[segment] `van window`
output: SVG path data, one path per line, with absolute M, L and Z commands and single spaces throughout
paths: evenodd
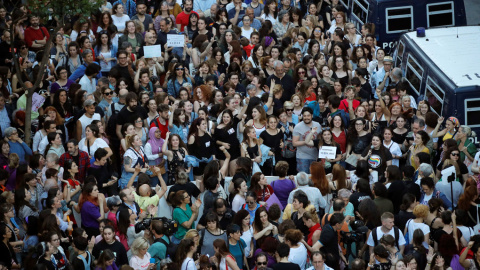
M 350 2 L 352 0 L 339 0 L 339 3 L 343 5 L 345 9 L 345 10 L 349 10 Z M 347 12 L 346 13 L 347 15 Z
M 480 125 L 480 98 L 475 98 L 477 99 L 465 99 L 465 125 L 467 125 L 471 127 L 479 127 Z
M 443 104 L 445 94 L 444 90 L 439 87 L 432 79 L 430 76 L 427 78 L 426 89 L 426 98 L 428 101 L 431 107 L 432 111 L 440 115 L 442 114 Z
M 362 25 L 366 23 L 367 21 L 368 15 L 368 11 L 369 5 L 368 1 L 364 0 L 353 0 L 352 14 L 352 18 L 354 18 L 360 22 L 361 24 Z
M 401 67 L 402 63 L 403 56 L 405 48 L 404 43 L 403 41 L 400 41 L 398 46 L 397 48 L 396 57 L 395 61 L 396 60 L 395 66 L 397 67 Z
M 420 94 L 419 92 L 424 70 L 414 58 L 410 55 L 409 54 L 406 69 L 406 78 L 409 83 L 414 91 L 418 94 Z
M 404 7 L 386 8 L 386 33 L 398 33 L 404 31 L 413 29 L 413 6 L 408 6 Z
M 427 4 L 427 23 L 428 27 L 445 26 L 454 26 L 455 22 L 454 21 L 454 2 L 443 2 L 441 3 Z

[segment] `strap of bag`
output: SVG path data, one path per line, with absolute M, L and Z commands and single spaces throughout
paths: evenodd
M 479 206 L 478 204 L 476 208 L 477 212 L 477 223 L 475 224 L 480 224 L 479 217 L 479 213 L 478 206 Z

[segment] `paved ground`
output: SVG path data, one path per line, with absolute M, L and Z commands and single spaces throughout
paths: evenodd
M 480 0 L 464 0 L 465 6 L 466 7 L 467 23 L 469 25 L 480 25 Z

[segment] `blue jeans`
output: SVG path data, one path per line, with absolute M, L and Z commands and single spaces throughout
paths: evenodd
M 300 159 L 298 158 L 296 159 L 297 163 L 297 171 L 300 172 L 304 172 L 308 174 L 310 174 L 310 164 L 316 160 L 312 159 Z

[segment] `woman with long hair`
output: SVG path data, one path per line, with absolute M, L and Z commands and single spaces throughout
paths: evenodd
M 180 109 L 174 104 L 171 108 L 171 113 L 169 119 L 169 129 L 172 134 L 178 134 L 181 138 L 184 143 L 188 142 L 187 135 L 189 132 L 189 126 L 187 121 L 187 117 L 184 109 Z
M 126 140 L 126 145 L 127 149 L 123 155 L 124 161 L 124 165 L 122 168 L 122 176 L 119 181 L 119 186 L 124 189 L 135 171 L 135 167 L 138 165 L 141 169 L 141 172 L 144 173 L 148 170 L 148 159 L 143 148 L 141 139 L 138 135 L 134 134 L 135 135 L 127 135 Z M 138 177 L 133 180 L 136 182 Z
M 258 208 L 255 213 L 255 217 L 253 222 L 254 234 L 253 234 L 255 241 L 256 239 L 257 246 L 261 246 L 266 237 L 270 236 L 273 237 L 277 235 L 278 231 L 277 226 L 271 223 L 270 222 L 268 217 L 269 215 L 265 207 L 261 206 L 263 207 Z
M 281 160 L 281 152 L 283 145 L 284 135 L 278 127 L 278 121 L 277 116 L 271 115 L 267 117 L 267 122 L 268 124 L 266 129 L 260 134 L 259 139 L 260 143 L 270 148 L 268 155 L 270 157 L 274 157 L 277 161 Z M 269 175 L 273 175 L 273 159 L 269 157 L 264 163 L 262 167 L 262 171 Z
M 255 128 L 251 126 L 247 126 L 244 128 L 243 137 L 243 142 L 242 140 L 240 151 L 241 149 L 241 156 L 244 157 L 248 158 L 254 162 L 256 163 L 257 170 L 259 170 L 259 164 L 262 160 L 262 155 L 259 142 L 258 142 L 255 130 Z
M 222 239 L 217 239 L 213 242 L 213 246 L 215 253 L 211 260 L 215 263 L 218 268 L 216 269 L 227 269 L 240 270 L 240 269 L 235 259 L 229 251 L 228 247 L 227 249 L 226 241 Z
M 209 107 L 211 106 L 210 102 L 211 102 L 212 91 L 210 89 L 207 85 L 201 85 L 196 87 L 195 87 L 193 92 L 194 106 L 194 110 L 197 114 L 198 113 L 200 108 L 205 106 Z
M 366 119 L 358 118 L 351 122 L 350 127 L 348 131 L 348 137 L 347 158 L 351 155 L 355 155 L 359 158 L 361 157 L 365 149 L 371 150 L 368 147 L 372 140 L 372 134 L 365 131 Z
M 23 222 L 27 217 L 34 216 L 38 217 L 39 212 L 37 211 L 36 207 L 30 204 L 31 195 L 29 191 L 25 188 L 23 187 L 19 187 L 21 188 L 16 189 L 15 196 L 15 209 L 18 216 Z
M 110 36 L 107 31 L 100 31 L 97 38 L 98 42 L 95 48 L 96 57 L 100 63 L 101 71 L 103 75 L 107 74 L 116 63 L 116 57 L 118 48 L 112 43 Z
M 116 255 L 109 249 L 105 249 L 100 255 L 100 257 L 98 258 L 95 270 L 117 270 L 118 268 L 115 262 Z
M 115 231 L 113 227 L 109 225 L 106 225 L 103 230 L 103 234 L 102 235 L 103 239 L 95 245 L 92 251 L 92 255 L 96 258 L 99 258 L 97 266 L 100 265 L 100 267 L 104 266 L 107 269 L 111 269 L 107 267 L 113 259 L 113 263 L 116 265 L 121 265 L 128 264 L 128 258 L 127 253 L 124 246 L 116 239 L 115 235 Z M 111 255 L 112 251 L 114 251 L 116 255 L 114 256 Z M 103 255 L 107 252 L 106 256 Z
M 66 180 L 62 181 L 63 183 L 63 194 L 64 198 L 68 198 L 65 200 L 69 201 L 71 200 L 78 203 L 81 192 L 81 184 L 77 179 L 76 181 L 75 176 L 79 171 L 79 167 L 74 160 L 68 160 L 64 162 L 64 169 L 63 178 Z
M 222 112 L 221 122 L 216 126 L 215 131 L 213 136 L 216 142 L 217 148 L 217 153 L 216 157 L 220 160 L 221 167 L 225 161 L 226 157 L 223 151 L 219 151 L 222 145 L 230 155 L 230 161 L 228 167 L 229 169 L 227 175 L 229 176 L 234 174 L 236 167 L 236 162 L 237 158 L 241 156 L 240 146 L 239 142 L 237 138 L 237 128 L 238 124 L 241 120 L 242 113 L 238 113 L 235 117 L 231 109 L 227 109 Z
M 252 109 L 251 114 L 251 119 L 246 123 L 244 128 L 243 129 L 242 120 L 240 127 L 240 131 L 243 131 L 245 134 L 244 130 L 247 126 L 253 127 L 255 134 L 256 138 L 259 138 L 261 133 L 266 129 L 267 120 L 266 113 L 262 105 L 257 105 Z
M 193 239 L 189 239 L 185 238 L 178 243 L 175 261 L 180 265 L 181 264 L 180 268 L 177 270 L 190 270 L 197 269 L 195 262 L 193 258 L 194 255 L 197 251 L 198 245 Z
M 101 136 L 100 131 L 97 124 L 92 123 L 85 128 L 85 138 L 84 138 L 78 143 L 79 149 L 80 150 L 88 153 L 89 157 L 92 158 L 97 149 L 102 148 L 104 149 L 108 152 L 107 157 L 108 159 L 113 153 L 106 141 L 99 137 Z
M 314 187 L 318 188 L 323 196 L 327 203 L 327 205 L 324 209 L 330 209 L 330 202 L 332 198 L 328 179 L 327 179 L 324 167 L 324 165 L 320 162 L 315 161 L 310 164 L 311 179 L 313 183 Z
M 82 226 L 87 233 L 89 237 L 99 235 L 99 231 L 98 229 L 99 225 L 99 221 L 105 218 L 104 209 L 103 210 L 104 205 L 103 200 L 105 196 L 98 196 L 98 188 L 95 183 L 90 182 L 84 187 L 82 191 L 82 197 L 79 202 L 79 206 L 81 210 L 82 220 Z
M 53 153 L 57 155 L 57 156 L 61 156 L 65 151 L 65 150 L 62 143 L 61 135 L 55 132 L 51 132 L 47 134 L 47 139 L 49 143 L 46 147 L 45 150 L 45 155 L 48 155 L 49 153 Z
M 233 181 L 234 188 L 234 192 L 230 195 L 231 199 L 233 196 L 232 205 L 232 210 L 236 212 L 240 210 L 245 203 L 245 196 L 248 189 L 245 179 L 238 178 Z
M 415 134 L 414 143 L 409 149 L 410 155 L 408 159 L 412 167 L 413 166 L 416 170 L 418 166 L 414 160 L 417 154 L 421 152 L 426 152 L 424 153 L 430 154 L 430 151 L 426 146 L 430 138 L 429 136 L 425 131 L 421 130 Z
M 113 6 L 112 13 L 113 13 L 111 17 L 112 17 L 113 24 L 117 27 L 117 30 L 119 33 L 124 31 L 126 26 L 126 22 L 130 20 L 130 19 L 129 15 L 125 14 L 124 11 L 125 6 L 121 3 L 115 3 Z
M 243 209 L 242 209 L 238 211 L 237 211 L 234 217 L 233 224 L 234 224 L 238 225 L 241 229 L 241 238 L 245 243 L 246 245 L 244 250 L 247 257 L 251 258 L 255 250 L 254 251 L 255 244 L 254 246 L 253 232 L 253 228 L 250 221 L 250 214 L 247 210 Z
M 332 135 L 334 143 L 335 141 L 340 147 L 340 148 L 342 155 L 342 161 L 345 160 L 348 154 L 347 148 L 348 144 L 347 135 L 347 130 L 345 126 L 345 123 L 342 117 L 338 114 L 332 118 L 332 119 L 330 123 L 330 128 Z
M 336 154 L 334 159 L 323 158 L 319 160 L 324 163 L 325 171 L 328 174 L 332 173 L 333 165 L 336 165 L 337 162 L 342 160 L 342 154 L 340 145 L 335 141 L 333 139 L 333 134 L 330 129 L 326 129 L 322 130 L 320 138 L 316 140 L 312 140 L 313 134 L 315 134 L 317 130 L 317 127 L 314 127 L 312 131 L 307 135 L 305 139 L 305 143 L 310 146 L 317 146 L 318 149 L 320 149 L 324 146 L 329 147 L 336 147 Z
M 272 194 L 274 194 L 274 190 L 271 185 L 269 185 L 265 176 L 265 175 L 260 172 L 259 172 L 252 174 L 251 181 L 251 185 L 248 191 L 252 191 L 256 193 L 256 201 L 260 204 L 265 206 L 265 202 L 269 199 Z
M 162 146 L 162 152 L 167 156 L 168 164 L 168 172 L 169 176 L 168 183 L 169 185 L 175 182 L 177 172 L 182 171 L 190 172 L 190 168 L 185 168 L 185 158 L 188 154 L 187 147 L 178 134 L 171 134 L 168 131 L 165 140 L 169 143 L 164 143 Z
M 468 212 L 469 217 L 465 225 L 466 226 L 471 227 L 476 225 L 476 223 L 478 212 L 478 205 L 475 203 L 479 196 L 476 186 L 470 186 L 466 187 L 464 192 L 460 197 L 458 201 L 458 208 Z
M 215 143 L 212 137 L 207 130 L 207 121 L 200 117 L 192 122 L 188 137 L 188 144 L 187 146 L 191 154 L 200 160 L 212 158 L 215 159 Z M 193 174 L 196 179 L 200 179 L 206 166 L 206 162 L 200 162 L 199 166 L 193 168 Z
M 167 81 L 167 90 L 168 94 L 174 98 L 174 99 L 179 98 L 179 94 L 180 90 L 184 83 L 188 83 L 192 84 L 192 83 L 191 79 L 187 75 L 185 70 L 185 66 L 181 63 L 176 63 L 173 68 L 173 72 L 171 72 L 166 81 Z
M 176 21 L 175 17 L 171 11 L 170 11 L 168 2 L 164 0 L 158 3 L 157 1 L 156 5 L 155 10 L 153 14 L 159 14 L 155 17 L 154 24 L 154 28 L 157 33 L 161 32 L 160 26 L 160 22 L 165 18 L 170 18 L 173 23 L 172 25 L 176 25 Z
M 379 177 L 385 174 L 386 167 L 392 165 L 392 155 L 388 149 L 383 145 L 381 136 L 377 134 L 372 136 L 371 143 L 363 151 L 360 159 L 367 160 L 369 164 L 371 169 L 378 172 Z

